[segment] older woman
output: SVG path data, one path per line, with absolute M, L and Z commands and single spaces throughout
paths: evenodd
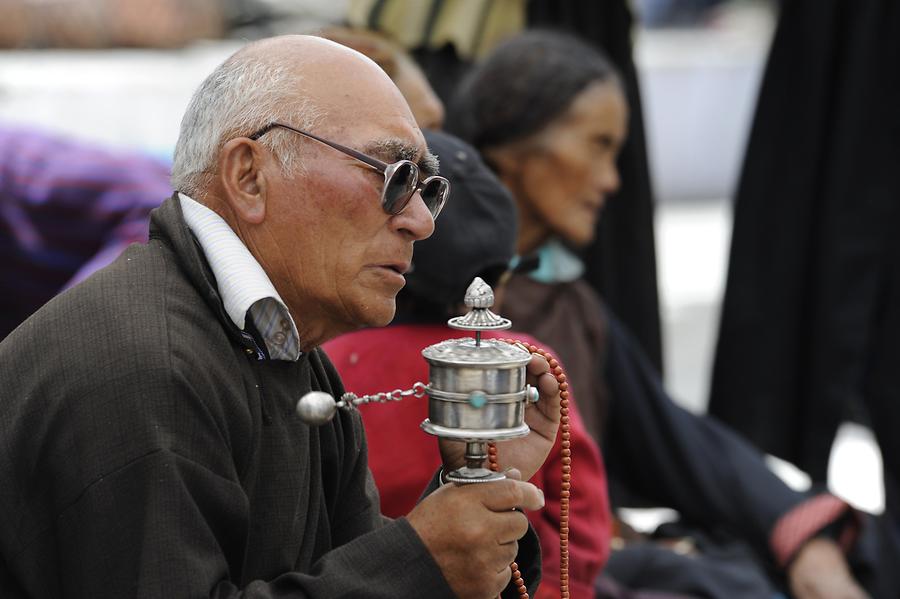
M 628 584 L 713 597 L 762 597 L 774 595 L 776 585 L 756 563 L 760 559 L 785 574 L 796 597 L 862 597 L 836 541 L 815 534 L 827 528 L 841 537 L 840 519 L 850 513 L 850 507 L 831 495 L 808 496 L 794 492 L 769 472 L 760 456 L 730 431 L 712 421 L 681 410 L 663 392 L 659 378 L 635 342 L 581 277 L 584 267 L 576 252 L 593 239 L 597 219 L 607 199 L 620 186 L 616 158 L 625 137 L 628 108 L 617 73 L 604 56 L 574 38 L 536 30 L 503 43 L 465 78 L 447 112 L 448 128 L 476 147 L 513 194 L 519 210 L 518 252 L 539 265 L 532 273 L 514 275 L 507 288 L 504 311 L 517 327 L 555 346 L 566 366 L 588 429 L 601 441 L 610 479 L 651 502 L 676 508 L 686 520 L 716 535 L 724 529 L 752 551 L 753 557 L 712 557 L 722 546 L 696 541 L 691 558 L 651 545 L 613 554 L 608 569 Z M 630 555 L 645 562 L 627 561 Z

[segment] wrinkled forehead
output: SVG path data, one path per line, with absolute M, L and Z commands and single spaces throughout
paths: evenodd
M 418 160 L 426 151 L 425 140 L 403 96 L 384 72 L 367 58 L 338 56 L 335 60 L 310 65 L 301 93 L 309 99 L 320 116 L 318 129 L 362 151 L 370 150 L 380 158 L 392 161 L 403 159 Z

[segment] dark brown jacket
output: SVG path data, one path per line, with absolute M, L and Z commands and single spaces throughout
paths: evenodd
M 328 425 L 312 429 L 294 417 L 293 406 L 307 389 L 343 392 L 338 376 L 324 355 L 315 350 L 295 363 L 260 359 L 253 338 L 238 331 L 224 313 L 212 275 L 173 198 L 152 214 L 150 243 L 130 247 L 115 263 L 47 304 L 0 344 L 0 596 L 5 598 L 246 597 L 452 597 L 436 564 L 406 520 L 386 521 L 380 517 L 378 498 L 367 469 L 366 446 L 358 414 L 341 414 Z

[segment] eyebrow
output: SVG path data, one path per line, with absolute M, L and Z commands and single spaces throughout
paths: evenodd
M 363 152 L 384 159 L 388 162 L 407 160 L 416 162 L 425 177 L 437 175 L 439 171 L 439 162 L 438 157 L 427 151 L 417 162 L 416 158 L 419 154 L 419 148 L 415 146 L 396 139 L 389 139 L 372 142 L 364 147 Z
M 439 174 L 439 158 L 434 154 L 427 152 L 418 163 L 420 168 L 425 178 Z
M 386 139 L 372 142 L 365 146 L 362 151 L 365 153 L 393 162 L 400 160 L 407 160 L 414 161 L 419 152 L 417 147 L 396 139 Z

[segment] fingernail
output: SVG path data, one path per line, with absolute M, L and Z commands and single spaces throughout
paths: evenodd
M 539 487 L 538 490 L 540 494 L 540 506 L 542 509 L 545 505 L 545 497 L 543 492 Z

